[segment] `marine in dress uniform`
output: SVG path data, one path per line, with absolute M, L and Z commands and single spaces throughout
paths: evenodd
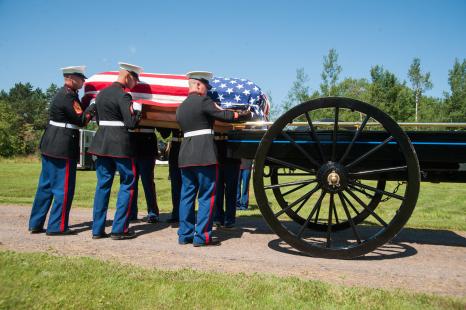
M 159 219 L 159 210 L 156 197 L 156 189 L 154 179 L 154 173 L 156 157 L 158 150 L 157 143 L 157 139 L 154 128 L 146 127 L 139 127 L 133 130 L 130 130 L 130 138 L 134 148 L 134 160 L 136 168 L 136 172 L 134 188 L 133 204 L 131 208 L 130 220 L 136 220 L 138 212 L 137 197 L 138 199 L 138 184 L 139 178 L 141 178 L 147 205 L 147 216 L 142 219 L 149 223 L 156 223 Z
M 66 84 L 60 89 L 52 100 L 49 111 L 49 122 L 41 139 L 40 146 L 42 161 L 42 169 L 37 190 L 31 212 L 29 223 L 29 229 L 31 233 L 45 232 L 43 228 L 47 214 L 53 201 L 53 205 L 50 212 L 46 235 L 63 235 L 73 233 L 68 227 L 69 214 L 74 194 L 77 162 L 79 155 L 79 127 L 85 126 L 93 116 L 89 109 L 85 112 L 78 96 L 78 91 L 83 85 L 86 78 L 84 74 L 85 66 L 71 66 L 62 69 Z
M 111 238 L 116 240 L 134 237 L 134 232 L 129 231 L 129 217 L 131 213 L 132 200 L 134 200 L 136 167 L 134 159 L 134 152 L 129 129 L 134 129 L 141 117 L 141 105 L 133 102 L 130 94 L 124 91 L 134 87 L 139 80 L 138 74 L 142 71 L 141 67 L 125 63 L 120 63 L 120 71 L 118 80 L 103 90 L 97 95 L 95 103 L 96 109 L 96 116 L 99 127 L 89 149 L 89 153 L 97 156 L 96 165 L 97 183 L 93 209 L 93 222 L 92 233 L 94 239 L 106 237 L 105 226 L 108 204 L 115 172 L 118 171 L 120 176 L 120 185 L 114 218 L 111 233 Z
M 236 205 L 237 209 L 242 210 L 247 210 L 249 203 L 249 186 L 251 174 L 252 166 L 252 159 L 241 159 L 240 171 L 239 176 L 237 194 L 237 201 Z
M 183 244 L 193 243 L 194 246 L 219 245 L 219 241 L 213 241 L 211 237 L 212 229 L 212 217 L 215 204 L 216 180 L 218 176 L 218 169 L 217 152 L 214 140 L 213 124 L 216 119 L 228 122 L 243 121 L 249 120 L 252 114 L 248 111 L 238 112 L 222 109 L 210 98 L 205 95 L 210 87 L 208 80 L 213 76 L 208 72 L 191 72 L 186 75 L 189 79 L 189 95 L 178 108 L 176 114 L 177 120 L 184 135 L 179 154 L 179 166 L 181 170 L 182 184 L 179 211 L 180 222 L 178 232 L 178 243 Z M 195 201 L 198 195 L 198 206 L 197 221 L 195 214 Z
M 176 129 L 172 129 L 172 137 L 170 143 L 169 155 L 168 159 L 169 165 L 169 171 L 171 187 L 172 206 L 172 210 L 170 218 L 166 221 L 169 223 L 179 223 L 179 212 L 180 196 L 182 184 L 181 175 L 181 171 L 178 165 L 178 159 L 182 138 L 182 133 Z
M 236 205 L 238 182 L 241 161 L 237 159 L 229 158 L 226 155 L 227 144 L 226 146 L 225 136 L 220 135 L 215 136 L 217 149 L 218 149 L 219 170 L 219 175 L 217 183 L 216 201 L 215 199 L 216 208 L 214 218 L 214 224 L 219 227 L 222 226 L 228 229 L 233 228 L 236 220 Z

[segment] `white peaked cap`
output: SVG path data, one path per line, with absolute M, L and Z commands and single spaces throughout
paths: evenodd
M 143 70 L 143 68 L 139 66 L 127 63 L 121 62 L 119 62 L 120 69 L 125 70 L 131 72 L 133 72 L 139 75 Z
M 209 81 L 213 76 L 214 75 L 210 72 L 204 71 L 191 71 L 186 74 L 186 77 L 189 79 L 194 79 L 201 80 L 203 79 Z
M 64 75 L 71 74 L 80 75 L 86 78 L 85 76 L 85 72 L 86 66 L 70 66 L 62 68 L 61 69 Z

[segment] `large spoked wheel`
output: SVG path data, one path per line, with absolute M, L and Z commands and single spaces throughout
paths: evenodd
M 291 202 L 288 198 L 291 194 L 302 188 L 298 186 L 291 189 L 282 190 L 282 187 L 279 186 L 281 177 L 285 178 L 291 176 L 297 176 L 291 171 L 287 173 L 286 170 L 282 172 L 280 172 L 280 168 L 275 167 L 275 168 L 270 169 L 270 173 L 266 176 L 270 175 L 270 182 L 273 187 L 272 190 L 276 200 L 280 207 L 292 220 L 301 225 L 306 224 L 306 219 L 293 209 L 288 207 Z M 367 205 L 368 209 L 373 210 L 378 206 L 382 199 L 386 185 L 386 181 L 382 179 L 378 179 L 376 185 L 377 192 L 364 194 L 371 199 Z M 359 224 L 371 215 L 370 214 L 369 210 L 364 209 L 360 211 L 356 211 L 352 219 L 354 224 Z M 328 231 L 327 223 L 321 223 L 317 222 L 317 216 L 314 221 L 308 221 L 307 224 L 308 228 L 319 231 Z M 343 220 L 336 223 L 332 223 L 331 231 L 335 231 L 350 228 L 350 220 Z M 306 175 L 310 176 L 312 174 L 306 173 L 299 176 Z M 308 184 L 300 184 L 303 187 Z
M 375 107 L 357 100 L 335 97 L 329 97 L 309 101 L 293 108 L 283 115 L 266 131 L 256 152 L 254 172 L 254 191 L 261 212 L 272 230 L 283 240 L 293 247 L 313 256 L 332 258 L 350 258 L 366 254 L 389 241 L 399 232 L 411 216 L 418 198 L 420 177 L 418 160 L 409 138 L 393 119 Z M 293 169 L 295 174 L 272 181 L 274 170 L 279 168 Z M 398 185 L 395 192 L 386 191 L 380 180 L 398 181 Z M 321 124 L 315 120 L 330 117 L 332 124 Z M 267 166 L 271 169 L 270 178 L 263 173 Z M 347 127 L 353 121 L 358 121 L 358 127 Z M 286 191 L 288 197 L 286 203 L 280 200 Z M 289 124 L 300 124 L 299 131 Z M 280 195 L 275 194 L 280 188 Z M 370 205 L 373 200 L 378 203 Z

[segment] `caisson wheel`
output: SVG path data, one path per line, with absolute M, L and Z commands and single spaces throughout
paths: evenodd
M 337 97 L 329 97 L 309 101 L 295 107 L 284 114 L 267 130 L 256 151 L 254 173 L 254 191 L 260 209 L 267 223 L 278 236 L 294 248 L 314 256 L 332 258 L 349 258 L 366 254 L 392 239 L 403 227 L 411 215 L 418 197 L 420 177 L 417 157 L 408 137 L 393 119 L 375 107 L 357 100 Z M 392 182 L 395 190 L 387 192 L 386 187 L 392 188 Z M 287 173 L 280 173 L 281 169 L 286 169 Z M 263 174 L 270 169 L 269 176 Z M 323 118 L 326 122 L 317 122 Z
M 300 209 L 287 208 L 292 201 L 288 197 L 306 185 L 306 183 L 291 188 L 278 186 L 282 183 L 280 179 L 290 178 L 299 179 L 303 176 L 307 176 L 311 177 L 312 175 L 308 173 L 304 173 L 298 174 L 275 166 L 275 167 L 270 168 L 270 173 L 266 174 L 266 177 L 270 175 L 270 182 L 272 186 L 277 186 L 272 188 L 273 193 L 276 200 L 279 205 L 292 220 L 301 225 L 302 225 L 306 222 L 306 218 L 299 214 Z M 381 201 L 386 185 L 386 181 L 380 178 L 377 182 L 376 187 L 377 191 L 373 193 L 365 193 L 366 196 L 370 198 L 370 200 L 367 204 L 368 209 L 373 210 L 378 206 Z M 354 209 L 354 213 L 352 216 L 352 220 L 354 224 L 359 224 L 368 217 L 370 216 L 370 212 L 365 209 L 360 210 Z M 328 231 L 327 223 L 317 222 L 318 216 L 312 221 L 308 221 L 307 226 L 311 229 L 319 231 Z M 350 228 L 350 220 L 342 219 L 341 221 L 333 223 L 331 229 L 334 231 Z

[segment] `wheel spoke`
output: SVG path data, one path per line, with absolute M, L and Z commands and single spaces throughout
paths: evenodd
M 388 225 L 385 221 L 370 208 L 355 194 L 350 190 L 346 190 L 357 202 L 375 218 L 385 227 L 389 226 Z
M 304 200 L 308 199 L 311 196 L 318 190 L 320 189 L 320 186 L 317 184 L 312 190 L 301 197 L 286 207 L 274 214 L 275 217 L 278 217 L 298 204 Z
M 339 163 L 343 163 L 347 156 L 350 152 L 355 142 L 364 128 L 371 116 L 367 115 L 366 116 L 362 123 L 359 127 L 355 133 L 351 142 L 346 149 L 344 154 L 339 161 Z
M 338 127 L 339 109 L 339 108 L 337 105 L 335 108 L 334 131 L 333 129 L 332 140 L 332 150 L 331 161 L 335 162 L 336 158 L 336 147 Z
M 323 163 L 324 162 L 326 161 L 324 153 L 322 147 L 320 143 L 320 140 L 317 135 L 311 119 L 308 112 L 306 112 L 305 115 L 306 118 L 308 123 L 311 130 L 311 136 L 314 141 L 315 141 L 321 157 Z
M 306 228 L 310 221 L 316 211 L 316 210 L 320 210 L 321 203 L 326 193 L 327 192 L 323 191 L 322 192 L 320 196 L 316 202 L 312 210 L 307 218 L 305 222 L 301 227 L 297 235 L 299 239 L 300 238 L 301 238 L 302 233 L 303 233 L 305 228 Z
M 310 173 L 314 172 L 310 169 L 296 164 L 286 162 L 282 160 L 269 156 L 268 157 L 267 155 L 266 160 L 291 168 L 299 169 Z
M 318 181 L 315 179 L 311 180 L 303 180 L 291 182 L 275 184 L 271 185 L 264 186 L 264 189 L 272 189 L 276 188 L 285 187 L 291 186 L 304 184 L 305 185 L 313 183 Z
M 294 212 L 294 213 L 298 214 L 299 212 L 309 199 L 312 195 L 309 196 L 305 199 L 304 199 L 300 205 Z
M 308 185 L 309 184 L 310 184 L 312 183 L 307 183 L 307 184 L 303 184 L 286 192 L 282 194 L 283 197 L 296 191 Z
M 335 204 L 333 209 L 334 213 L 335 219 L 336 224 L 339 224 L 339 221 L 337 213 L 336 207 Z
M 320 167 L 320 163 L 319 163 L 309 154 L 303 148 L 297 144 L 293 138 L 289 136 L 286 132 L 282 132 L 282 135 L 294 145 L 304 156 L 307 159 L 314 165 L 317 167 Z
M 350 164 L 346 165 L 346 168 L 349 169 L 357 164 L 375 152 L 381 148 L 389 142 L 394 139 L 393 136 L 391 136 L 389 137 L 381 143 L 364 154 L 362 155 L 352 162 Z
M 316 225 L 318 220 L 321 207 L 321 204 L 319 204 L 316 214 L 316 216 L 314 222 Z
M 340 200 L 341 200 L 344 211 L 349 222 L 353 232 L 356 238 L 358 244 L 362 243 L 361 242 L 361 239 L 359 233 L 358 233 L 352 218 L 346 205 L 344 196 L 343 198 L 342 196 L 342 192 L 340 192 L 338 193 Z
M 360 193 L 365 195 L 367 197 L 371 199 L 374 199 L 372 198 L 376 197 L 364 191 L 363 190 L 356 187 L 352 187 L 352 189 Z
M 357 215 L 358 215 L 362 214 L 357 210 L 349 199 L 349 198 L 346 197 L 342 191 L 341 194 L 348 204 Z
M 334 202 L 334 194 L 332 193 L 330 193 L 330 197 L 329 210 L 327 228 L 327 240 L 326 247 L 329 248 L 330 248 L 331 244 L 331 234 L 332 228 L 331 230 L 332 224 L 332 209 L 335 207 Z
M 357 186 L 373 191 L 379 194 L 383 194 L 388 196 L 394 198 L 404 201 L 405 199 L 405 197 L 389 192 L 364 184 L 350 181 L 350 187 Z
M 349 176 L 359 178 L 373 175 L 377 175 L 385 173 L 390 173 L 395 172 L 404 171 L 408 170 L 406 164 L 405 166 L 401 166 L 385 168 L 362 171 L 361 171 L 349 173 Z

